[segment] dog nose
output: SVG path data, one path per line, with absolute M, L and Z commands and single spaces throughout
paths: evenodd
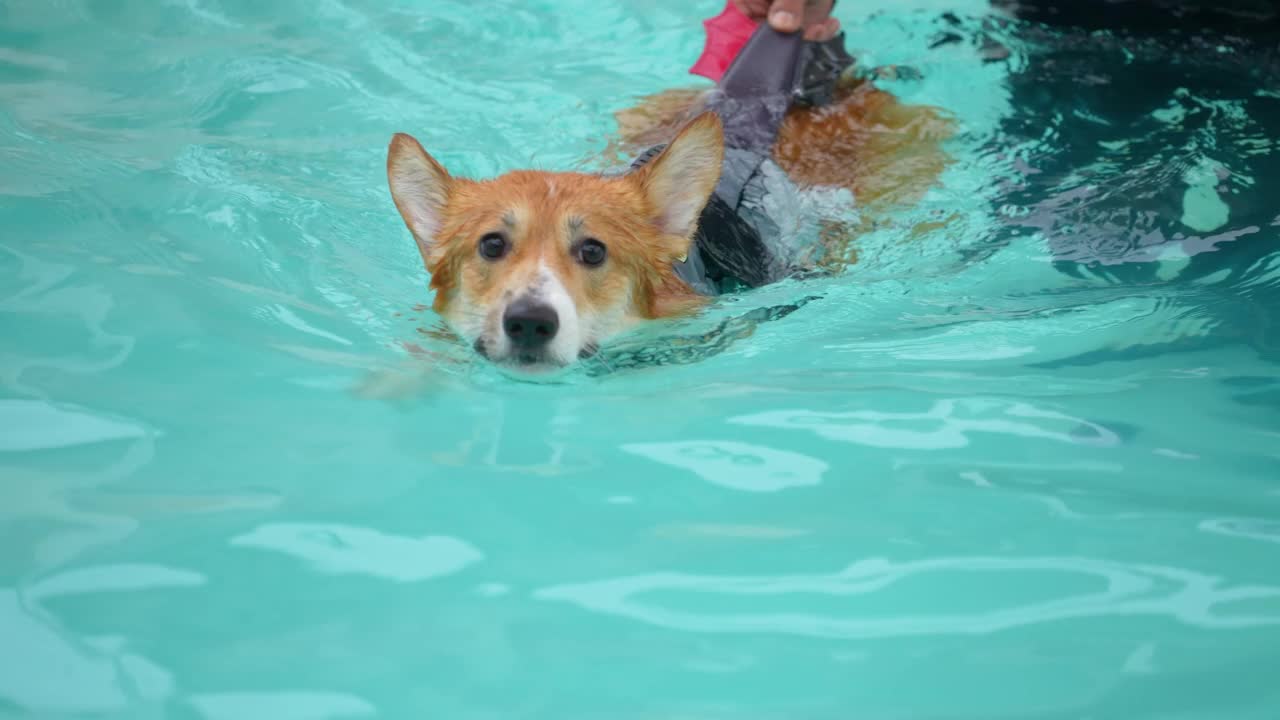
M 525 349 L 539 348 L 549 343 L 555 336 L 558 330 L 558 317 L 555 309 L 549 305 L 526 298 L 515 300 L 506 310 L 503 319 L 504 332 L 516 346 Z

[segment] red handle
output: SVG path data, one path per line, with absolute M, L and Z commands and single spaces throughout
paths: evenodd
M 706 41 L 702 54 L 691 68 L 690 73 L 705 77 L 717 83 L 759 25 L 758 21 L 750 19 L 735 6 L 732 0 L 728 0 L 724 9 L 719 15 L 703 21 L 706 35 Z

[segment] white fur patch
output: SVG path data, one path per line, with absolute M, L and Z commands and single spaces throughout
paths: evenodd
M 439 216 L 444 203 L 444 197 L 436 177 L 424 166 L 413 163 L 406 163 L 404 168 L 392 177 L 392 187 L 396 197 L 402 198 L 407 214 L 408 223 L 416 236 L 421 240 L 428 243 L 434 241 L 436 233 L 439 229 Z
M 556 274 L 544 264 L 539 267 L 538 283 L 532 296 L 545 302 L 553 308 L 558 316 L 559 328 L 548 349 L 550 355 L 565 364 L 574 362 L 582 348 L 582 323 L 575 303 Z

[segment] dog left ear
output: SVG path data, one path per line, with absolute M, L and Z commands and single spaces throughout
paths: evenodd
M 719 180 L 724 153 L 723 129 L 719 117 L 713 112 L 708 111 L 693 119 L 656 158 L 640 168 L 634 175 L 656 212 L 656 220 L 663 233 L 692 239 L 700 215 Z
M 405 223 L 414 237 L 425 262 L 431 256 L 453 180 L 445 169 L 425 151 L 417 140 L 407 134 L 397 133 L 392 140 L 388 151 L 387 166 L 388 181 L 393 200 Z

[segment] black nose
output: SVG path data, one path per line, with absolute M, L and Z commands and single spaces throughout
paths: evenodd
M 558 317 L 556 311 L 550 305 L 526 298 L 517 300 L 507 307 L 503 319 L 504 332 L 517 347 L 528 349 L 540 348 L 550 342 L 555 336 L 558 330 Z

